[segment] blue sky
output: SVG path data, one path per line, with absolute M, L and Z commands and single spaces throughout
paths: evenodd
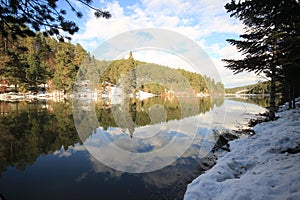
M 227 87 L 239 86 L 254 83 L 261 79 L 253 74 L 245 73 L 234 75 L 231 71 L 224 68 L 224 63 L 220 60 L 223 58 L 241 58 L 241 55 L 236 51 L 235 47 L 229 45 L 225 40 L 231 38 L 236 38 L 243 33 L 243 25 L 236 19 L 230 17 L 223 6 L 230 0 L 131 0 L 121 0 L 117 1 L 113 0 L 106 1 L 100 0 L 94 0 L 93 5 L 109 11 L 112 15 L 112 19 L 97 19 L 93 16 L 93 12 L 74 0 L 70 0 L 85 14 L 82 19 L 74 19 L 80 27 L 80 31 L 73 36 L 72 42 L 79 43 L 86 49 L 91 52 L 105 41 L 124 32 L 142 28 L 161 28 L 170 30 L 184 35 L 202 47 L 215 65 L 222 79 L 223 84 Z M 173 55 L 168 55 L 159 51 L 151 51 L 145 52 L 134 52 L 134 57 L 151 63 L 155 57 L 155 62 L 159 64 L 168 64 L 168 66 L 178 68 L 178 67 L 185 68 L 185 64 Z

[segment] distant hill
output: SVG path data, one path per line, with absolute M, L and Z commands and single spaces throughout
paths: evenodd
M 224 94 L 224 88 L 223 84 L 219 82 L 215 82 L 214 79 L 181 69 L 176 69 L 164 66 L 151 63 L 142 62 L 134 59 L 132 55 L 127 59 L 123 59 L 106 62 L 105 64 L 107 67 L 100 69 L 101 73 L 100 77 L 99 84 L 111 83 L 111 84 L 115 85 L 119 84 L 120 80 L 128 87 L 125 91 L 131 93 L 134 89 L 138 89 L 143 91 L 161 95 L 167 91 L 172 88 L 176 90 L 177 89 L 181 91 L 186 88 L 191 88 L 195 93 Z M 102 61 L 96 61 L 97 65 L 103 64 Z M 138 84 L 142 82 L 146 84 Z
M 269 94 L 270 92 L 270 81 L 264 81 L 266 82 L 261 82 L 254 84 L 243 86 L 231 88 L 225 88 L 225 93 L 228 94 L 234 94 L 238 93 L 243 94 Z M 279 83 L 276 83 L 277 86 L 279 86 Z

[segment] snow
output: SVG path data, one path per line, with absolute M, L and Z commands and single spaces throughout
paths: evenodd
M 251 137 L 237 140 L 230 142 L 230 146 L 231 152 L 226 153 L 217 160 L 217 164 L 205 173 L 201 175 L 188 185 L 184 198 L 185 200 L 214 199 L 237 199 L 245 200 L 250 199 L 286 199 L 293 200 L 300 199 L 300 154 L 299 150 L 300 146 L 300 109 L 299 107 L 300 103 L 298 98 L 297 109 L 285 110 L 286 105 L 281 107 L 281 111 L 275 114 L 280 118 L 276 120 L 259 124 L 254 127 L 255 135 Z
M 137 98 L 140 98 L 138 99 L 143 100 L 149 98 L 156 96 L 155 95 L 151 93 L 145 92 L 139 90 L 136 94 Z

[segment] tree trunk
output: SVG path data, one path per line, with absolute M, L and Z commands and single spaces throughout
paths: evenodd
M 288 95 L 289 109 L 293 108 L 292 107 L 292 103 L 291 90 L 291 84 L 288 84 Z
M 272 70 L 271 82 L 270 89 L 270 101 L 269 114 L 269 118 L 270 120 L 274 120 L 275 118 L 275 70 Z
M 18 89 L 18 85 L 16 84 L 14 86 L 16 92 Z
M 269 118 L 270 120 L 274 120 L 275 118 L 275 91 L 276 73 L 276 63 L 277 45 L 277 41 L 278 40 L 274 39 L 273 50 L 273 65 L 271 67 L 271 77 L 270 94 L 270 101 L 269 114 Z
M 292 108 L 295 109 L 296 108 L 295 97 L 295 84 L 293 80 L 292 85 Z

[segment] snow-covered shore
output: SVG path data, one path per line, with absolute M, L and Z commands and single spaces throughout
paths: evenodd
M 256 199 L 287 199 L 292 200 L 300 199 L 300 106 L 299 98 L 297 102 L 297 109 L 285 110 L 283 105 L 277 115 L 279 119 L 259 124 L 254 127 L 255 135 L 249 138 L 240 139 L 230 142 L 230 146 L 231 152 L 226 153 L 218 159 L 216 165 L 205 173 L 201 175 L 188 185 L 184 198 L 186 200 L 198 200 L 203 199 L 207 200 L 211 199 L 224 200 L 241 199 L 239 200 Z
M 119 103 L 123 100 L 122 95 L 120 92 L 119 94 L 113 93 L 113 95 L 107 95 L 98 93 L 97 91 L 93 92 L 89 92 L 75 93 L 76 94 L 71 93 L 63 94 L 63 92 L 61 91 L 54 91 L 52 92 L 51 92 L 36 94 L 25 93 L 25 94 L 13 92 L 5 93 L 0 94 L 0 101 L 13 101 L 34 100 L 32 99 L 41 100 L 45 100 L 60 101 L 66 99 L 74 98 L 75 95 L 78 98 L 88 99 L 92 99 L 97 100 L 99 96 L 99 98 L 108 98 L 112 99 L 112 101 L 116 103 Z M 151 98 L 158 95 L 141 91 L 139 91 L 135 94 L 135 98 L 141 100 L 149 98 Z M 133 93 L 130 97 L 134 97 Z
M 62 92 L 58 91 L 52 91 L 54 92 L 40 93 L 36 94 L 24 93 L 18 93 L 14 92 L 4 93 L 0 94 L 0 101 L 23 101 L 37 100 L 47 100 L 60 101 L 65 99 L 63 98 L 68 98 L 73 95 L 67 95 L 69 94 L 64 95 Z

